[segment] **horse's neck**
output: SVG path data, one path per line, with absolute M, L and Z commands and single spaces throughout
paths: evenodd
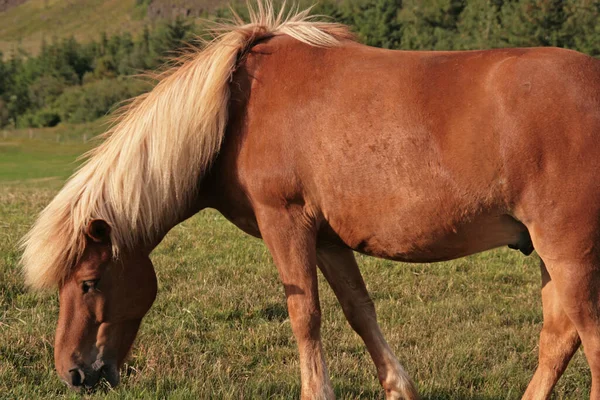
M 189 206 L 185 210 L 181 212 L 180 217 L 173 221 L 173 223 L 165 227 L 165 230 L 158 233 L 155 241 L 148 246 L 147 251 L 149 253 L 153 251 L 162 241 L 164 238 L 171 230 L 182 222 L 190 218 L 205 208 L 209 207 L 208 197 L 205 196 L 206 191 L 199 190 L 199 194 L 196 198 L 191 201 Z

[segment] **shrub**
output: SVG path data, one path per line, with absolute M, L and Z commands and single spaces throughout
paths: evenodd
M 55 111 L 47 109 L 42 109 L 35 113 L 32 120 L 32 126 L 37 127 L 52 127 L 57 125 L 61 120 L 59 114 Z
M 0 98 L 0 128 L 1 128 L 9 124 L 10 118 L 9 119 L 10 116 L 9 111 L 7 105 L 3 100 L 4 99 Z
M 150 84 L 138 80 L 128 79 L 104 79 L 97 81 L 91 82 L 82 86 L 70 88 L 64 91 L 62 95 L 58 97 L 54 103 L 54 109 L 56 109 L 62 121 L 74 123 L 89 122 L 103 116 L 118 107 L 119 103 L 138 95 L 150 89 Z

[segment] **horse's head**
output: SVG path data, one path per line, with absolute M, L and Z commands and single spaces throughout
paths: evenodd
M 147 253 L 135 254 L 120 254 L 117 261 L 113 260 L 109 226 L 104 220 L 94 220 L 89 224 L 86 234 L 86 246 L 84 252 L 68 277 L 59 287 L 60 310 L 55 342 L 55 366 L 61 378 L 72 388 L 92 388 L 103 376 L 113 386 L 119 383 L 119 370 L 134 340 L 142 319 L 151 306 L 156 296 L 157 284 L 153 266 Z

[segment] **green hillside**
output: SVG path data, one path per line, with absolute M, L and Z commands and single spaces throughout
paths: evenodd
M 27 51 L 35 52 L 39 49 L 42 39 L 50 40 L 53 36 L 62 37 L 73 35 L 79 40 L 84 40 L 97 37 L 100 32 L 114 33 L 123 31 L 136 32 L 142 28 L 145 15 L 145 7 L 136 5 L 136 0 L 29 0 L 0 14 L 0 50 L 7 52 L 18 44 Z
M 92 39 L 97 39 L 102 32 L 109 34 L 129 32 L 135 35 L 141 31 L 144 25 L 153 25 L 159 19 L 172 17 L 176 15 L 196 16 L 203 12 L 207 12 L 229 3 L 227 0 L 64 0 L 29 0 L 0 13 L 0 50 L 6 54 L 17 46 L 31 53 L 38 53 L 42 39 L 49 41 L 54 37 L 62 38 L 72 36 L 82 43 Z M 151 12 L 147 13 L 150 6 Z

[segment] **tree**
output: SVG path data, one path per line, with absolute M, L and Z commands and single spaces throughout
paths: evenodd
M 191 35 L 193 30 L 193 25 L 181 17 L 177 17 L 174 21 L 160 27 L 154 36 L 152 42 L 153 51 L 159 56 L 168 58 L 177 54 L 178 50 L 185 46 L 187 41 L 191 39 Z
M 115 65 L 114 58 L 108 54 L 103 56 L 96 59 L 95 61 L 94 72 L 93 74 L 95 79 L 113 78 L 117 76 L 117 66 Z
M 460 49 L 480 49 L 502 47 L 503 43 L 500 35 L 501 31 L 501 23 L 500 14 L 504 1 L 500 0 L 493 1 L 487 0 L 469 0 L 466 6 L 460 15 L 457 25 L 458 31 L 458 35 L 455 41 L 455 48 Z
M 7 106 L 9 117 L 15 126 L 17 125 L 19 117 L 22 114 L 28 109 L 30 103 L 28 87 L 30 83 L 28 75 L 24 67 L 23 54 L 19 51 L 13 51 L 8 63 L 7 74 L 9 78 L 7 88 L 7 92 L 5 96 L 7 101 Z
M 432 0 L 425 2 L 418 0 L 405 0 L 400 14 L 400 22 L 402 25 L 402 48 L 409 49 L 436 50 L 449 50 L 459 48 L 458 31 L 458 22 L 461 14 L 466 5 L 466 0 Z
M 567 46 L 596 57 L 600 57 L 600 0 L 567 0 L 565 6 L 567 16 L 563 26 L 563 34 L 570 39 Z
M 93 54 L 85 50 L 88 50 L 79 44 L 72 35 L 71 37 L 63 40 L 59 52 L 61 56 L 63 65 L 67 68 L 71 69 L 77 76 L 80 84 L 85 73 L 92 70 L 92 64 Z
M 564 0 L 521 0 L 517 2 L 509 2 L 502 7 L 501 17 L 504 30 L 503 35 L 504 42 L 510 46 L 554 46 L 563 47 L 568 46 L 570 40 L 563 30 L 563 25 L 568 18 Z
M 2 98 L 2 96 L 6 94 L 8 87 L 8 66 L 4 63 L 3 58 L 3 54 L 0 50 L 0 98 Z
M 41 109 L 54 101 L 64 90 L 67 86 L 66 82 L 62 79 L 53 75 L 47 74 L 33 81 L 29 86 L 29 91 L 30 107 L 37 109 Z
M 6 103 L 1 97 L 0 99 L 0 128 L 7 126 L 9 124 L 10 118 L 9 111 Z
M 402 37 L 401 23 L 400 25 L 399 16 L 401 8 L 401 2 L 394 0 L 372 0 L 370 1 L 358 0 L 348 2 L 343 13 L 345 22 L 354 26 L 361 41 L 371 46 L 386 48 L 400 48 Z

